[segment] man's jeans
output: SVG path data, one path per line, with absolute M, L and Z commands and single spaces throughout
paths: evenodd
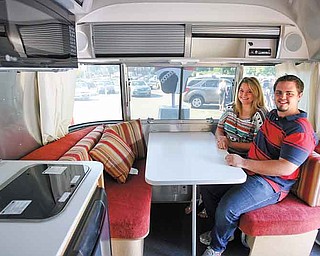
M 225 250 L 227 244 L 229 239 L 234 233 L 238 225 L 239 218 L 242 214 L 277 202 L 281 192 L 276 193 L 266 180 L 265 180 L 260 176 L 254 175 L 252 176 L 248 176 L 245 183 L 237 185 L 212 185 L 200 186 L 202 196 L 207 212 L 210 217 L 214 217 L 214 226 L 211 233 L 212 238 L 211 247 L 218 252 Z

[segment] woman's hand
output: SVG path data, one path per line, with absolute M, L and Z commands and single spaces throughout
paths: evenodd
M 227 137 L 225 136 L 218 136 L 217 139 L 217 145 L 219 149 L 222 149 L 227 150 L 229 145 L 229 141 Z

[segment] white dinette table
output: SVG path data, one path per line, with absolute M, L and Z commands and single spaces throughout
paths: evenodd
M 215 137 L 211 132 L 157 132 L 149 134 L 147 159 L 146 164 L 146 173 L 145 178 L 148 183 L 152 185 L 192 185 L 192 209 L 196 209 L 196 185 L 207 184 L 236 184 L 245 182 L 246 178 L 245 172 L 240 168 L 233 167 L 226 164 L 224 159 L 227 152 L 217 148 Z M 192 256 L 196 256 L 196 211 L 192 210 Z

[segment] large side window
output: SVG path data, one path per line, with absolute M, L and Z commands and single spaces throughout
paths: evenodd
M 82 123 L 106 120 L 122 120 L 121 98 L 120 87 L 120 65 L 102 65 L 80 64 L 78 69 L 75 92 L 75 96 L 73 118 L 73 124 L 78 124 Z
M 216 119 L 220 117 L 226 105 L 230 103 L 233 99 L 233 92 L 232 87 L 234 83 L 236 71 L 236 67 L 171 67 L 129 66 L 128 71 L 130 90 L 130 100 L 131 118 L 175 119 L 201 119 L 212 118 Z M 220 90 L 220 83 L 226 83 L 225 91 Z

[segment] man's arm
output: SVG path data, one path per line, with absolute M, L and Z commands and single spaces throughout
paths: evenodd
M 225 158 L 227 164 L 233 166 L 243 168 L 255 173 L 263 175 L 274 176 L 287 176 L 293 173 L 299 166 L 296 165 L 282 158 L 278 160 L 259 160 L 245 159 L 238 155 L 234 154 L 228 154 Z

